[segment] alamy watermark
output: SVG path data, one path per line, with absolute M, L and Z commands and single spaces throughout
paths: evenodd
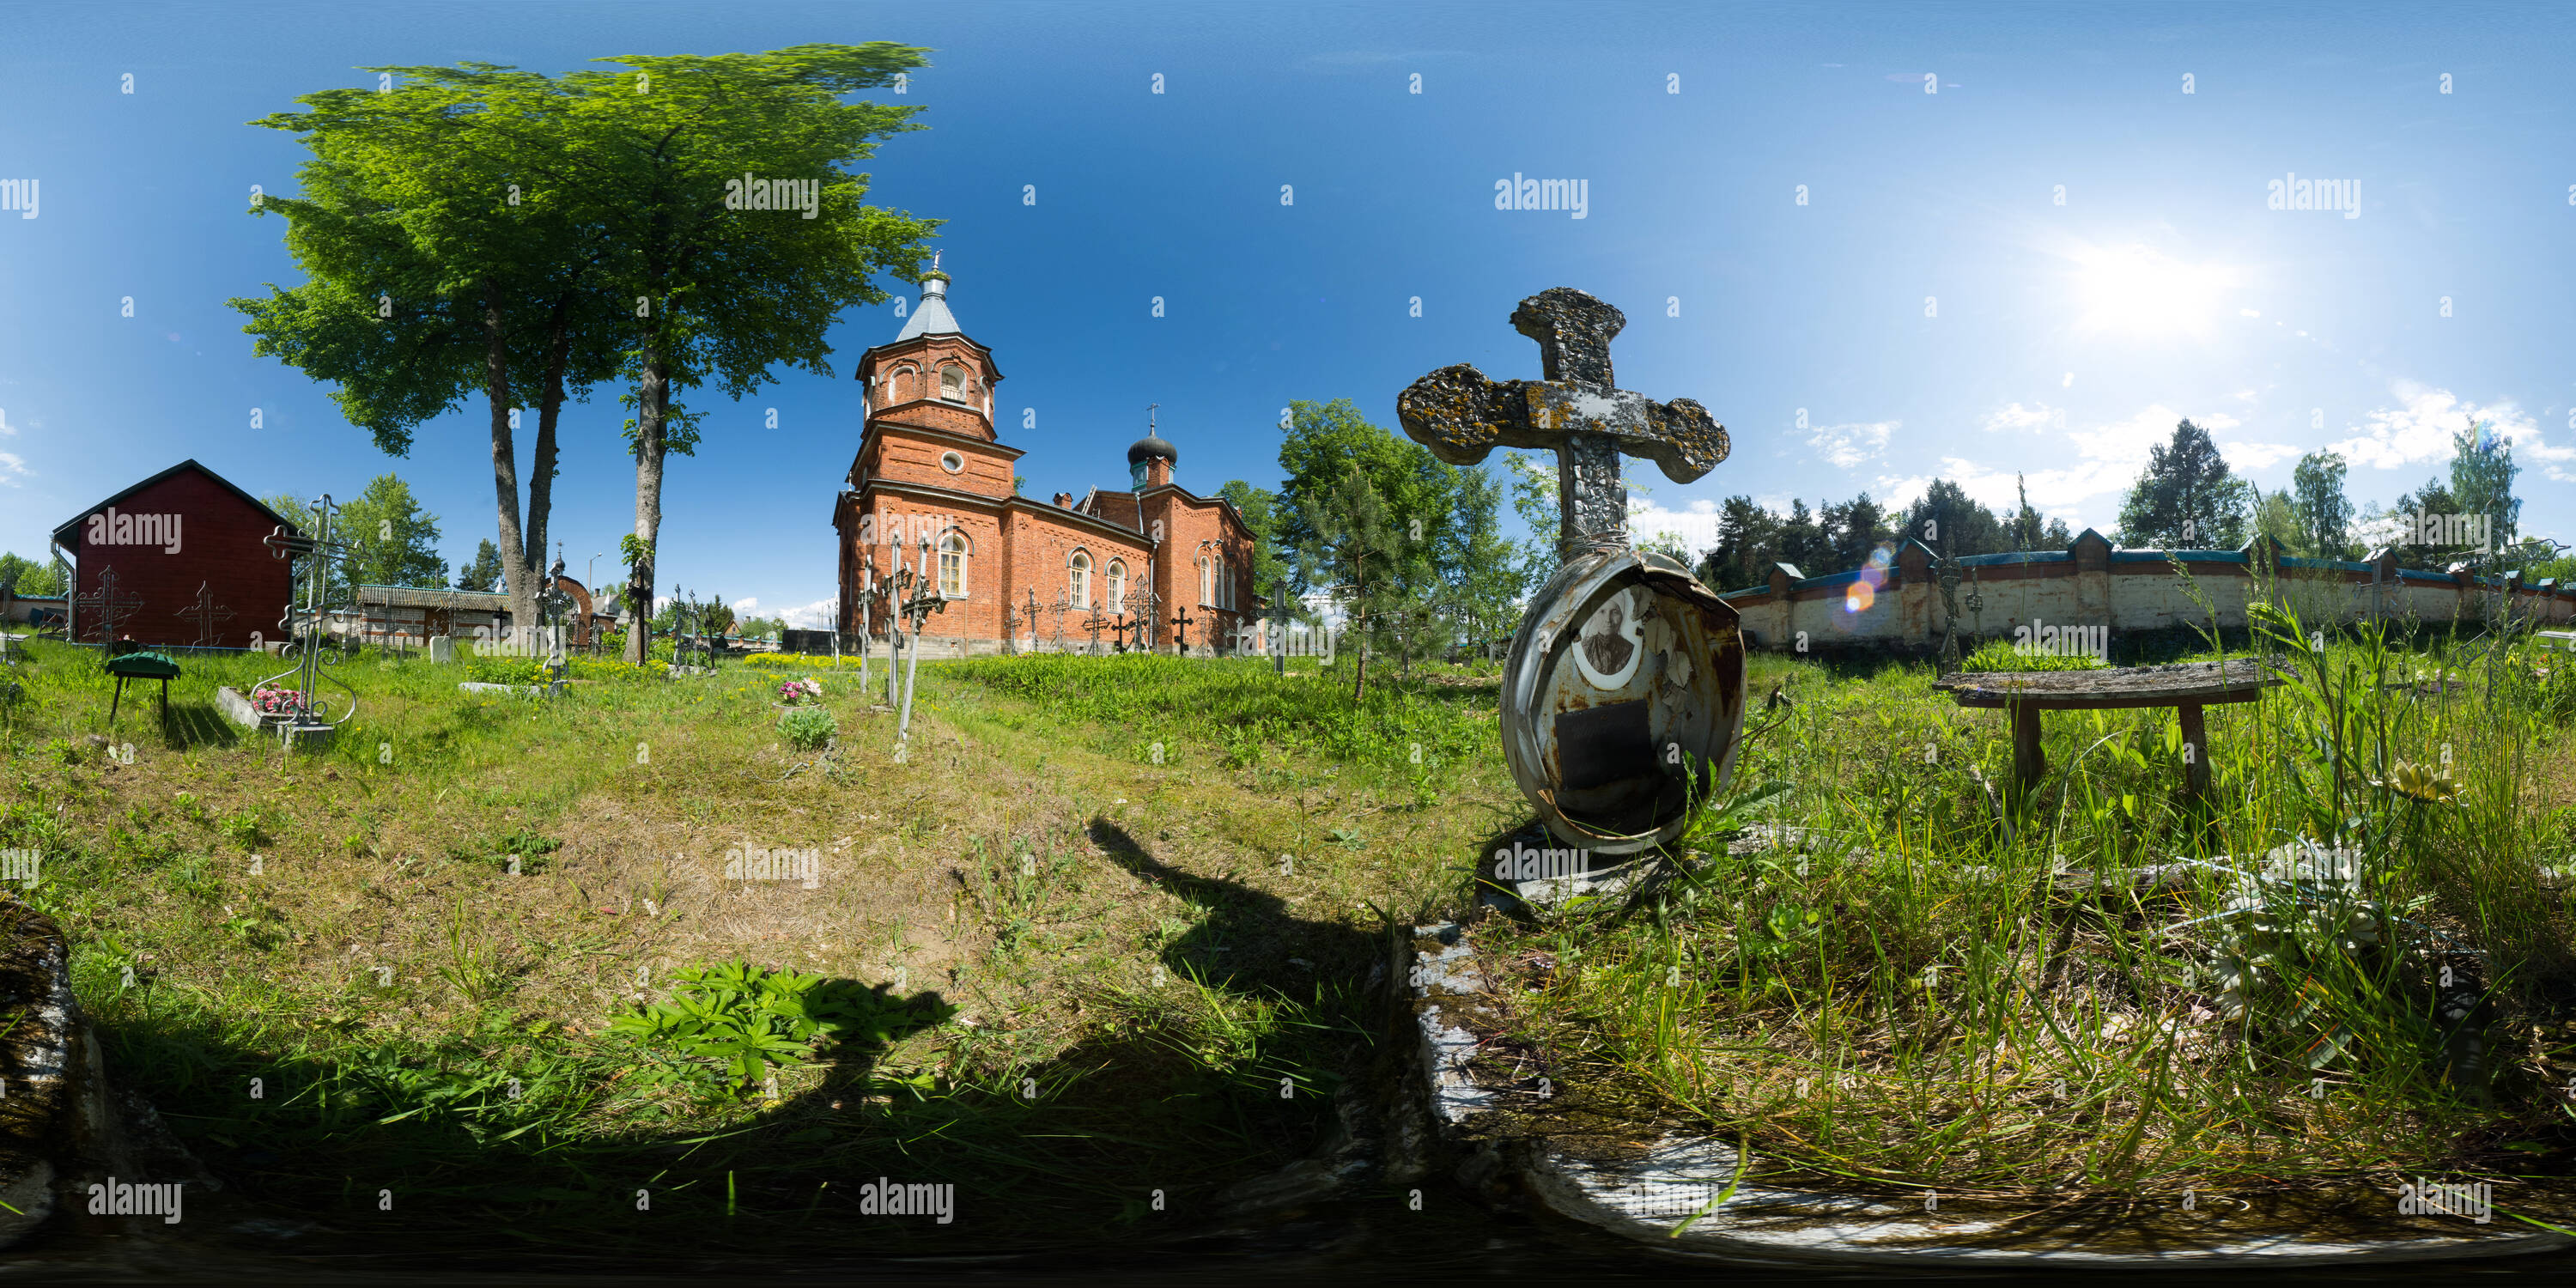
M 1567 211 L 1574 220 L 1588 218 L 1588 179 L 1538 179 L 1525 177 L 1518 171 L 1511 178 L 1495 180 L 1494 209 L 1509 211 Z
M 92 1215 L 129 1216 L 162 1216 L 164 1224 L 177 1224 L 182 1218 L 182 1183 L 150 1184 L 132 1184 L 120 1182 L 111 1175 L 102 1183 L 91 1184 L 88 1188 L 88 1213 Z
M 887 1178 L 881 1177 L 860 1188 L 862 1215 L 933 1216 L 940 1225 L 950 1224 L 954 1216 L 953 1184 L 896 1183 Z
M 725 205 L 728 210 L 783 211 L 792 210 L 801 211 L 804 219 L 816 219 L 819 207 L 819 179 L 759 179 L 747 172 L 742 177 L 725 180 Z
M 0 179 L 0 211 L 19 211 L 21 218 L 31 220 L 39 216 L 39 180 L 29 179 Z
M 2036 617 L 2028 625 L 2014 627 L 2013 654 L 2023 657 L 2069 657 L 2088 656 L 2104 664 L 2108 663 L 2108 626 L 2070 626 L 2048 625 Z
M 1562 878 L 1583 875 L 1589 868 L 1589 850 L 1568 848 L 1539 848 L 1517 843 L 1494 851 L 1493 875 L 1499 880 L 1528 880 Z
M 89 517 L 85 543 L 93 546 L 114 545 L 160 545 L 166 555 L 181 552 L 182 517 L 175 513 L 134 514 L 120 512 L 111 507 Z
M 2391 516 L 2400 524 L 2399 544 L 2457 547 L 2473 547 L 2483 550 L 2492 550 L 2492 517 L 2485 514 L 2442 514 L 2414 511 L 2397 513 Z
M 2401 1185 L 2398 1200 L 2398 1210 L 2401 1215 L 2443 1215 L 2468 1217 L 2478 1225 L 2492 1222 L 2492 1183 L 2436 1184 L 2419 1178 L 2414 1182 Z
M 789 849 L 732 848 L 725 853 L 724 879 L 746 881 L 799 881 L 804 889 L 816 889 L 819 884 L 819 848 Z
M 17 881 L 31 886 L 38 881 L 41 863 L 40 851 L 29 849 L 0 849 L 0 881 Z
M 2309 211 L 2341 211 L 2345 219 L 2357 219 L 2361 212 L 2358 202 L 2358 180 L 2299 179 L 2295 172 L 2289 172 L 2286 178 L 2269 181 L 2267 207 L 2272 210 Z

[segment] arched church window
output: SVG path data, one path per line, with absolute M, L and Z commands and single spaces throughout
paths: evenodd
M 1069 575 L 1069 596 L 1075 608 L 1091 608 L 1090 591 L 1091 558 L 1086 552 L 1078 551 L 1071 556 Z
M 968 543 L 961 533 L 951 532 L 941 541 L 939 553 L 939 582 L 941 594 L 950 599 L 961 599 L 967 596 L 967 573 Z
M 1107 571 L 1107 608 L 1112 613 L 1123 611 L 1126 590 L 1127 570 L 1123 560 L 1113 560 Z
M 1198 560 L 1200 605 L 1204 607 L 1213 607 L 1215 600 L 1215 566 L 1213 560 L 1202 555 Z
M 951 401 L 965 401 L 968 379 L 966 369 L 960 365 L 952 363 L 940 367 L 941 398 Z

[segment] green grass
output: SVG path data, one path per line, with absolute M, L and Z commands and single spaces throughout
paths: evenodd
M 1614 1114 L 1751 1142 L 1769 1179 L 2035 1202 L 2327 1188 L 2406 1174 L 2491 1177 L 2512 1195 L 2576 1162 L 2576 1119 L 2566 1090 L 2576 1053 L 2576 909 L 2555 873 L 2576 870 L 2576 746 L 2566 722 L 2565 674 L 2539 678 L 2519 645 L 2486 682 L 2481 641 L 2437 642 L 2410 653 L 2365 628 L 2312 651 L 2303 625 L 2278 613 L 2258 621 L 2259 644 L 2291 660 L 2298 678 L 2256 703 L 2207 709 L 2218 808 L 2205 814 L 2182 797 L 2181 738 L 2170 710 L 2052 713 L 2045 723 L 2049 774 L 2025 802 L 2006 800 L 2011 743 L 1999 717 L 1952 708 L 1908 665 L 1837 678 L 1814 666 L 1763 660 L 1754 686 L 1785 679 L 1798 704 L 1744 753 L 1736 783 L 1789 782 L 1763 814 L 1816 830 L 1825 854 L 1731 854 L 1709 819 L 1684 845 L 1709 857 L 1641 907 L 1582 910 L 1545 923 L 1489 923 L 1479 949 L 1516 965 L 1514 1037 L 1566 1072 L 1558 1112 Z M 2359 852 L 2351 884 L 2240 883 L 2224 869 L 2300 841 Z M 2079 897 L 2050 873 L 2121 874 L 2174 860 L 2200 864 L 2180 890 Z M 2450 696 L 2418 697 L 2388 687 L 2419 666 L 2458 668 L 2478 681 Z M 2464 1015 L 2448 1012 L 2444 980 L 2487 1000 Z
M 892 760 L 892 721 L 844 683 L 825 686 L 848 774 L 793 776 L 764 669 L 679 679 L 577 658 L 563 698 L 459 694 L 477 666 L 359 656 L 327 669 L 359 691 L 358 715 L 326 749 L 292 753 L 221 720 L 211 695 L 286 668 L 269 657 L 187 657 L 166 733 L 128 704 L 114 737 L 139 749 L 130 767 L 90 743 L 107 707 L 94 653 L 39 641 L 0 735 L 0 846 L 42 849 L 46 879 L 24 894 L 72 937 L 76 986 L 117 1078 L 150 1096 L 177 1132 L 255 1205 L 372 1221 L 378 1187 L 399 1192 L 397 1230 L 429 1239 L 488 1229 L 606 1248 L 655 1246 L 631 1195 L 648 1187 L 655 1213 L 705 1219 L 709 1247 L 823 1240 L 863 1176 L 950 1180 L 993 1241 L 1082 1239 L 1143 1215 L 1152 1190 L 1197 1220 L 1224 1185 L 1287 1164 L 1310 1150 L 1342 1079 L 1372 1058 L 1376 1000 L 1362 983 L 1385 949 L 1371 904 L 1420 911 L 1479 819 L 1415 804 L 1439 778 L 1479 772 L 1471 796 L 1498 810 L 1499 772 L 1411 759 L 1416 738 L 1441 751 L 1467 738 L 1491 690 L 1441 688 L 1275 706 L 1301 746 L 1228 767 L 1219 724 L 1168 701 L 1151 727 L 925 663 L 910 764 Z M 800 930 L 798 894 L 708 885 L 725 844 L 818 846 L 849 908 Z M 1265 671 L 1183 662 L 1146 683 L 1187 691 L 1211 668 L 1238 690 L 1281 685 Z M 881 1247 L 939 1246 L 936 1232 L 891 1226 L 870 1233 Z M 1290 844 L 1302 853 L 1292 879 L 1269 865 Z M 1334 760 L 1326 747 L 1368 749 L 1371 765 Z

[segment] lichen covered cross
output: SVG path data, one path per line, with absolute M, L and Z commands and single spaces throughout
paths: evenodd
M 1729 436 L 1701 405 L 1687 398 L 1660 403 L 1615 387 L 1609 346 L 1626 322 L 1620 310 L 1582 291 L 1560 286 L 1523 300 L 1509 319 L 1516 330 L 1540 344 L 1544 380 L 1494 382 L 1469 363 L 1444 367 L 1417 380 L 1398 399 L 1399 418 L 1408 435 L 1451 465 L 1474 465 L 1497 446 L 1558 451 L 1562 548 L 1626 546 L 1627 502 L 1620 461 L 1622 454 L 1652 459 L 1677 484 L 1696 481 L 1729 455 Z

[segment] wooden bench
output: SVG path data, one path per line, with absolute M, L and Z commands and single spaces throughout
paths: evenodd
M 2013 729 L 2016 792 L 2026 792 L 2038 783 L 2047 768 L 2042 748 L 2040 712 L 2052 710 L 2094 710 L 2174 706 L 2188 753 L 2186 784 L 2193 798 L 2205 796 L 2211 779 L 2203 713 L 2205 705 L 2253 701 L 2262 689 L 2283 682 L 2276 664 L 2242 657 L 2225 662 L 2069 671 L 1954 673 L 1935 681 L 1935 689 L 1949 693 L 1962 708 L 2009 709 Z

